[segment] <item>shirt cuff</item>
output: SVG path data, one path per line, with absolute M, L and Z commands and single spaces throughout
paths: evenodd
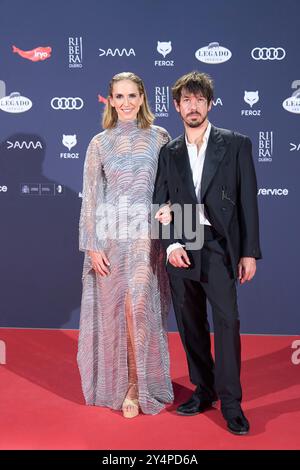
M 167 255 L 167 262 L 170 255 L 173 250 L 179 248 L 184 247 L 186 246 L 177 242 L 175 243 L 174 243 L 168 246 L 167 251 L 166 249 Z

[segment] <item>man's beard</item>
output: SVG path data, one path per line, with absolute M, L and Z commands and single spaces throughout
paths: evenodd
M 189 127 L 192 128 L 196 128 L 201 126 L 205 120 L 206 119 L 206 115 L 203 119 L 200 115 L 199 118 L 196 119 L 191 121 L 186 121 L 188 120 L 184 119 L 185 124 Z

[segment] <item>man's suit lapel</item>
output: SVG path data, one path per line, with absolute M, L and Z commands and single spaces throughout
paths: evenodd
M 185 136 L 183 135 L 177 139 L 172 151 L 177 170 L 182 180 L 183 184 L 190 194 L 194 202 L 197 203 L 197 198 L 195 192 L 194 184 L 193 180 L 192 171 L 190 165 L 188 153 L 185 141 Z
M 212 126 L 207 146 L 202 176 L 201 185 L 201 201 L 203 202 L 206 192 L 225 154 L 226 148 L 226 144 L 221 134 L 218 129 Z

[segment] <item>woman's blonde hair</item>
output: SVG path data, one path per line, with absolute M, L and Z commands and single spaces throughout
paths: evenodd
M 144 98 L 137 115 L 137 122 L 139 127 L 145 129 L 150 127 L 153 122 L 155 118 L 151 111 L 149 106 L 145 88 L 144 84 L 141 78 L 135 74 L 131 72 L 123 72 L 115 75 L 111 80 L 109 84 L 108 97 L 107 103 L 105 107 L 102 119 L 102 127 L 105 129 L 109 129 L 115 127 L 118 119 L 117 113 L 114 107 L 111 105 L 109 97 L 112 97 L 112 94 L 114 83 L 124 80 L 129 80 L 133 82 L 137 85 L 140 95 L 143 95 Z

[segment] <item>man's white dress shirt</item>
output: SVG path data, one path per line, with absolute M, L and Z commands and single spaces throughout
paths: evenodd
M 192 173 L 195 190 L 199 205 L 199 216 L 200 224 L 211 225 L 205 216 L 203 210 L 201 203 L 201 183 L 206 151 L 211 130 L 211 124 L 209 121 L 207 128 L 203 137 L 203 142 L 199 150 L 197 149 L 197 145 L 189 143 L 185 134 L 185 139 L 188 152 L 190 165 Z M 177 248 L 186 246 L 176 242 L 168 246 L 167 251 L 167 260 L 172 251 Z

